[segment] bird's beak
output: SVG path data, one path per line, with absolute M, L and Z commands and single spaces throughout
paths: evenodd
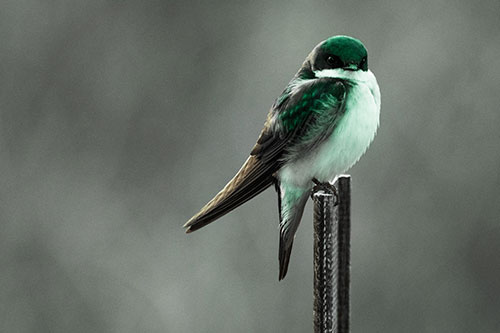
M 355 64 L 351 64 L 353 63 L 349 64 L 342 68 L 345 70 L 354 71 L 358 70 L 358 66 Z

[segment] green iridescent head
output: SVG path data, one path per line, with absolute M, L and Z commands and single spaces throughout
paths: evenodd
M 341 68 L 345 70 L 350 70 L 352 71 L 359 70 L 368 71 L 367 51 L 363 44 L 357 39 L 347 36 L 335 36 L 329 38 L 318 45 L 312 52 L 309 57 L 310 64 L 313 71 Z

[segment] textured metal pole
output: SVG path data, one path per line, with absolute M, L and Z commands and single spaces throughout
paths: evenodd
M 336 206 L 336 198 L 333 190 L 329 184 L 325 184 L 321 189 L 313 194 L 314 204 L 314 328 L 314 333 L 323 333 L 327 332 L 338 333 L 349 333 L 349 320 L 350 310 L 349 299 L 350 277 L 350 175 L 338 176 L 334 184 L 339 199 Z

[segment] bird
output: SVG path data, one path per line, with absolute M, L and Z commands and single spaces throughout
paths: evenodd
M 207 225 L 251 199 L 274 184 L 278 197 L 279 225 L 279 273 L 278 280 L 282 280 L 287 274 L 293 242 L 308 198 L 316 184 L 330 184 L 336 176 L 345 172 L 356 163 L 365 152 L 375 137 L 379 124 L 381 100 L 380 91 L 376 78 L 368 68 L 367 50 L 359 39 L 339 34 L 320 42 L 309 54 L 298 71 L 272 105 L 262 130 L 249 156 L 237 173 L 218 194 L 195 215 L 185 223 L 186 233 L 190 233 Z

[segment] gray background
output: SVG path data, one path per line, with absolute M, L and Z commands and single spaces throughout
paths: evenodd
M 187 237 L 180 226 L 216 193 L 239 168 L 257 138 L 271 104 L 317 42 L 337 33 L 360 37 L 369 50 L 369 66 L 378 78 L 382 93 L 381 128 L 370 150 L 351 171 L 353 178 L 352 243 L 352 332 L 500 332 L 500 131 L 500 63 L 500 1 L 390 1 L 376 2 L 363 1 L 183 2 L 149 1 L 36 1 L 3 0 L 0 7 L 0 332 L 310 332 L 312 328 L 312 212 L 309 204 L 295 242 L 289 274 L 283 282 L 278 283 L 277 197 L 271 189 L 208 227 Z

